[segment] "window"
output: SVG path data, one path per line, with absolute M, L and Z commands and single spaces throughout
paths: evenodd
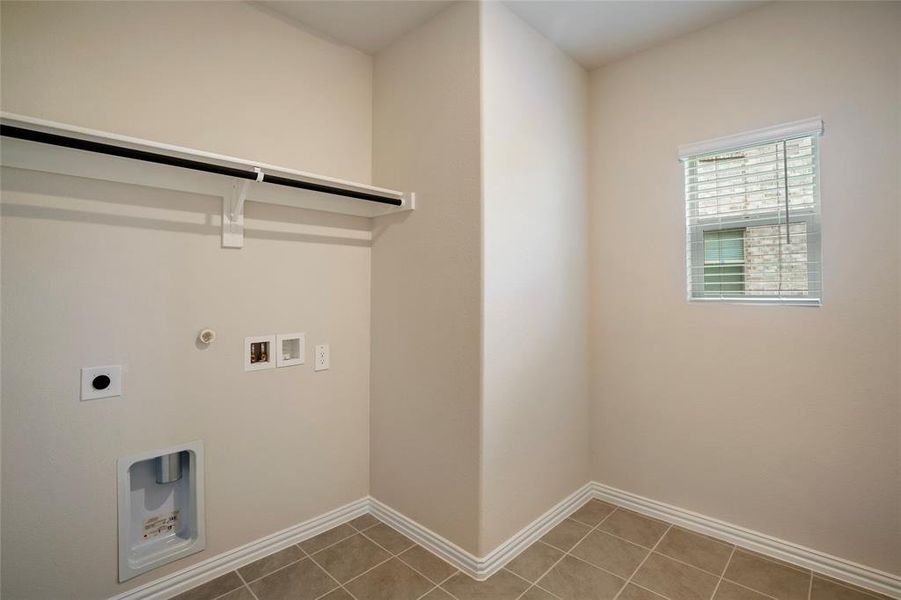
M 823 123 L 817 119 L 683 147 L 679 152 L 684 164 L 687 231 L 687 272 L 689 299 L 707 301 L 769 302 L 818 305 L 822 298 L 820 246 L 820 217 L 818 163 L 818 139 Z

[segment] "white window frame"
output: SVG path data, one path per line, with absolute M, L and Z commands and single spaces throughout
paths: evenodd
M 683 188 L 682 199 L 686 206 L 685 248 L 691 248 L 691 252 L 685 252 L 685 264 L 687 301 L 691 303 L 708 303 L 821 306 L 823 294 L 822 285 L 823 269 L 820 263 L 818 273 L 813 261 L 808 267 L 808 279 L 813 282 L 818 274 L 819 297 L 761 296 L 701 297 L 693 295 L 692 289 L 703 289 L 704 273 L 702 269 L 691 270 L 692 266 L 704 265 L 704 244 L 691 245 L 691 224 L 687 211 L 687 188 Z M 742 133 L 679 146 L 679 160 L 683 163 L 690 158 L 704 154 L 733 151 L 752 146 L 811 136 L 821 136 L 825 128 L 821 116 Z M 806 222 L 808 232 L 815 231 L 820 232 L 820 153 L 818 140 L 814 168 L 814 206 L 809 208 L 801 207 L 792 211 L 792 223 Z M 729 223 L 729 229 L 785 224 L 779 216 L 779 209 L 765 212 L 756 212 L 748 225 L 742 225 L 742 218 Z M 723 229 L 723 220 L 718 216 L 697 219 L 693 224 L 703 237 L 705 231 Z M 807 236 L 808 254 L 822 261 L 821 234 Z

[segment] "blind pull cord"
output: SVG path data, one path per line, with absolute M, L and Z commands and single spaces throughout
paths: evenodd
M 785 206 L 786 230 L 786 244 L 790 243 L 789 197 L 788 171 L 787 170 L 787 143 L 784 139 L 782 143 L 783 147 L 783 159 Z

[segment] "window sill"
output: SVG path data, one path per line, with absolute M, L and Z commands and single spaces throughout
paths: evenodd
M 795 306 L 818 307 L 822 307 L 822 299 L 818 298 L 780 298 L 758 297 L 739 297 L 733 298 L 707 297 L 689 297 L 689 303 L 696 303 L 707 304 L 711 303 L 726 304 L 763 305 L 776 305 Z

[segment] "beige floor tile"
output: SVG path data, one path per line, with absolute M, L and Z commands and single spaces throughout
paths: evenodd
M 243 583 L 235 572 L 230 572 L 226 574 L 176 596 L 173 600 L 211 600 L 226 593 L 241 587 Z
M 456 568 L 424 548 L 417 545 L 400 554 L 398 558 L 429 579 L 438 585 L 456 572 Z
M 506 568 L 516 574 L 533 583 L 546 573 L 548 569 L 564 555 L 563 552 L 553 547 L 538 541 L 533 544 L 509 563 L 507 564 Z
M 345 523 L 307 540 L 303 541 L 299 545 L 306 553 L 312 554 L 353 535 L 358 532 L 353 527 Z
M 722 574 L 731 555 L 733 546 L 703 535 L 692 532 L 676 527 L 672 527 L 663 538 L 657 547 L 655 551 L 710 572 L 718 576 Z
M 219 596 L 216 600 L 256 600 L 255 598 L 248 588 L 242 586 L 242 587 L 228 593 L 223 596 Z
M 328 575 L 309 558 L 288 566 L 250 584 L 250 588 L 259 600 L 312 600 L 325 594 L 338 586 Z
M 527 582 L 508 571 L 502 570 L 481 583 L 462 573 L 458 573 L 441 586 L 459 600 L 513 600 L 517 598 L 531 585 Z
M 542 541 L 564 551 L 568 551 L 580 541 L 583 536 L 589 532 L 591 528 L 581 523 L 568 519 L 562 522 L 551 530 L 540 539 Z
M 612 600 L 626 582 L 622 579 L 575 558 L 566 556 L 546 575 L 539 581 L 539 585 L 564 600 Z
M 341 588 L 338 588 L 333 591 L 322 597 L 321 600 L 354 600 L 353 596 L 351 596 L 348 592 Z
M 662 596 L 650 591 L 637 586 L 636 584 L 629 583 L 619 596 L 617 600 L 667 600 Z
M 617 508 L 614 505 L 594 499 L 592 499 L 571 515 L 571 518 L 592 527 L 594 527 Z
M 554 596 L 547 592 L 537 587 L 532 587 L 521 596 L 521 600 L 557 600 Z
M 305 554 L 296 546 L 289 546 L 289 547 L 265 557 L 238 569 L 239 573 L 244 580 L 248 582 L 255 580 L 291 563 L 296 562 L 304 558 Z
M 384 523 L 380 523 L 370 528 L 366 529 L 364 535 L 368 537 L 393 554 L 398 554 L 406 550 L 415 545 L 414 542 L 402 534 Z
M 752 556 L 755 556 L 761 559 L 779 564 L 803 572 L 810 572 L 810 569 L 799 566 L 793 563 L 759 553 L 749 549 L 739 548 L 745 553 Z
M 699 569 L 676 561 L 653 552 L 636 573 L 632 581 L 640 586 L 664 596 L 672 600 L 709 600 L 715 588 L 719 578 Z
M 650 550 L 600 531 L 596 530 L 569 552 L 575 556 L 624 578 L 630 577 L 635 570 L 648 554 Z
M 313 557 L 318 564 L 336 579 L 343 583 L 359 575 L 387 559 L 392 555 L 361 534 L 357 534 L 321 551 Z
M 771 600 L 769 597 L 734 583 L 722 579 L 713 600 Z
M 380 523 L 381 521 L 374 517 L 370 514 L 365 514 L 350 521 L 349 524 L 358 530 L 361 531 Z
M 435 586 L 424 577 L 396 558 L 392 558 L 357 578 L 345 584 L 346 589 L 358 600 L 416 600 Z
M 736 550 L 725 572 L 725 578 L 780 600 L 807 600 L 811 576 L 809 572 L 805 572 L 742 550 Z
M 618 509 L 600 525 L 600 529 L 651 549 L 663 535 L 669 527 L 668 523 L 640 515 L 634 512 L 622 509 Z
M 831 578 L 814 574 L 811 590 L 811 600 L 874 600 L 874 598 L 882 600 L 889 600 L 887 596 L 849 584 L 843 582 L 839 582 Z
M 455 600 L 450 594 L 443 590 L 439 588 L 435 588 L 430 592 L 424 596 L 423 596 L 422 600 Z

